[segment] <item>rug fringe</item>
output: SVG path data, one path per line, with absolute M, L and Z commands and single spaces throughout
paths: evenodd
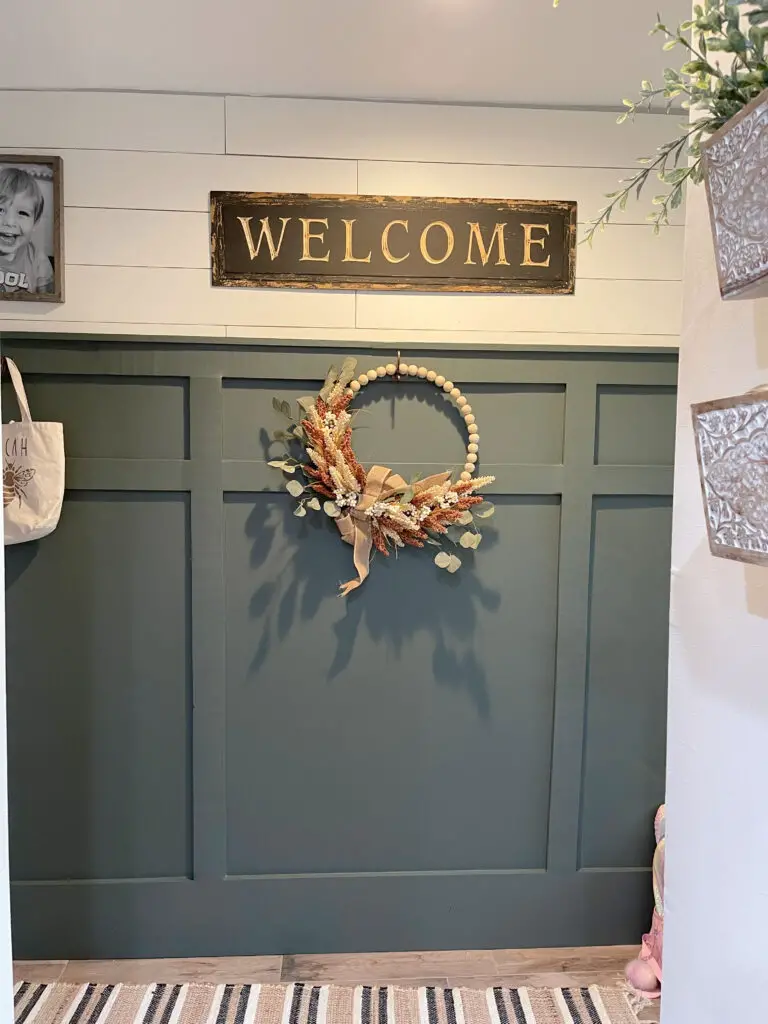
M 629 1005 L 630 1009 L 636 1016 L 645 1009 L 657 1002 L 648 998 L 630 985 L 628 981 L 624 981 L 621 985 L 621 988 Z

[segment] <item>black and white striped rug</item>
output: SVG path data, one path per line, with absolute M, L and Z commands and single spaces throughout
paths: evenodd
M 355 988 L 305 984 L 281 985 L 251 985 L 155 984 L 149 985 L 38 983 L 19 982 L 14 990 L 16 1024 L 637 1024 L 626 994 L 622 989 L 601 987 L 545 989 L 500 987 L 478 990 L 425 987 L 359 986 Z

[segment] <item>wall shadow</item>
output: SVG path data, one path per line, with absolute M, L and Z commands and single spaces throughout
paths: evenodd
M 270 563 L 269 578 L 260 584 L 250 599 L 250 618 L 258 626 L 259 636 L 249 670 L 254 676 L 264 668 L 275 645 L 294 635 L 298 644 L 308 622 L 330 629 L 334 638 L 332 656 L 317 660 L 313 670 L 330 684 L 348 672 L 358 672 L 367 648 L 371 657 L 389 659 L 406 671 L 409 645 L 420 635 L 426 635 L 431 649 L 431 670 L 437 684 L 464 693 L 483 718 L 490 714 L 486 668 L 476 649 L 474 636 L 480 611 L 496 611 L 501 603 L 500 593 L 484 586 L 475 569 L 475 553 L 458 549 L 464 565 L 454 576 L 432 565 L 435 548 L 409 549 L 386 558 L 375 552 L 368 581 L 346 598 L 338 597 L 338 584 L 355 576 L 351 546 L 342 542 L 335 523 L 320 511 L 299 519 L 290 514 L 288 502 L 279 494 L 272 499 L 256 498 L 246 520 L 246 533 L 251 543 L 250 564 L 254 568 Z M 497 532 L 490 526 L 484 530 L 483 548 L 491 548 L 497 543 Z

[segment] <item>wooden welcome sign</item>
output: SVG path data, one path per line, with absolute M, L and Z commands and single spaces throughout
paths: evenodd
M 574 292 L 576 221 L 576 202 L 348 196 L 227 192 L 212 192 L 211 197 L 212 282 L 219 287 L 280 287 L 566 294 Z

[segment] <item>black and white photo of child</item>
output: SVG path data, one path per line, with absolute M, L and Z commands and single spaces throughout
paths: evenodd
M 53 173 L 51 166 L 35 164 L 8 165 L 0 163 L 0 293 L 9 298 L 15 296 L 54 293 L 54 218 Z

